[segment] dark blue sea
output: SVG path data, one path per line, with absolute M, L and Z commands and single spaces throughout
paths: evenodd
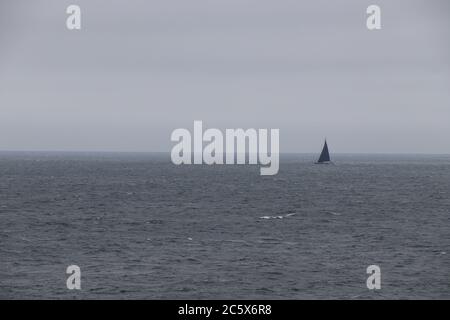
M 450 298 L 450 155 L 334 155 L 335 165 L 314 165 L 315 155 L 282 155 L 278 176 L 260 176 L 258 166 L 223 166 L 173 165 L 168 154 L 1 152 L 0 157 L 0 299 L 129 299 L 133 298 L 154 299 L 417 299 Z M 81 268 L 81 290 L 68 290 L 66 268 L 73 263 Z M 369 290 L 366 286 L 368 265 L 378 265 L 381 270 L 381 290 Z

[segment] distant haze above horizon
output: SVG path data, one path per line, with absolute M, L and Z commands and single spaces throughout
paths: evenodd
M 169 151 L 175 143 L 170 141 L 171 131 L 184 127 L 192 132 L 194 120 L 202 120 L 206 128 L 280 128 L 280 153 L 319 153 L 326 137 L 332 153 L 417 153 L 450 154 L 450 2 L 446 0 L 305 1 L 291 0 L 200 0 L 142 1 L 108 0 L 47 1 L 3 0 L 0 7 L 0 150 L 123 151 Z M 82 14 L 82 30 L 70 31 L 66 28 L 66 8 L 71 4 L 80 5 Z M 366 9 L 371 3 L 381 6 L 382 30 L 370 31 L 366 28 Z

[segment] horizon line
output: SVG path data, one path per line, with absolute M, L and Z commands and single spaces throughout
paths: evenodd
M 0 153 L 23 153 L 27 152 L 32 153 L 107 153 L 130 154 L 170 154 L 172 151 L 135 151 L 113 150 L 27 150 L 23 149 L 19 150 L 14 150 L 0 149 Z M 333 152 L 330 154 L 339 155 L 450 155 L 450 153 L 440 153 L 418 152 Z M 288 151 L 286 152 L 279 152 L 279 155 L 310 154 L 320 154 L 320 152 L 296 152 Z M 227 153 L 221 153 L 224 155 Z

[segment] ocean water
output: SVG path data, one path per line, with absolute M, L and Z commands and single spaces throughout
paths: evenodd
M 450 298 L 450 156 L 396 155 L 334 155 L 335 165 L 313 165 L 314 155 L 282 155 L 279 175 L 260 176 L 258 166 L 174 166 L 167 154 L 51 153 L 27 153 L 1 152 L 0 160 L 0 299 L 129 299 L 133 298 L 152 299 L 355 299 Z M 66 268 L 73 263 L 81 268 L 81 290 L 68 290 Z M 366 268 L 374 264 L 381 268 L 381 290 L 368 290 Z

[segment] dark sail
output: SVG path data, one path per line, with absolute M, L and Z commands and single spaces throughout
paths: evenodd
M 324 145 L 324 146 L 319 158 L 317 162 L 319 163 L 326 162 L 330 161 L 330 158 L 327 144 L 326 139 Z

